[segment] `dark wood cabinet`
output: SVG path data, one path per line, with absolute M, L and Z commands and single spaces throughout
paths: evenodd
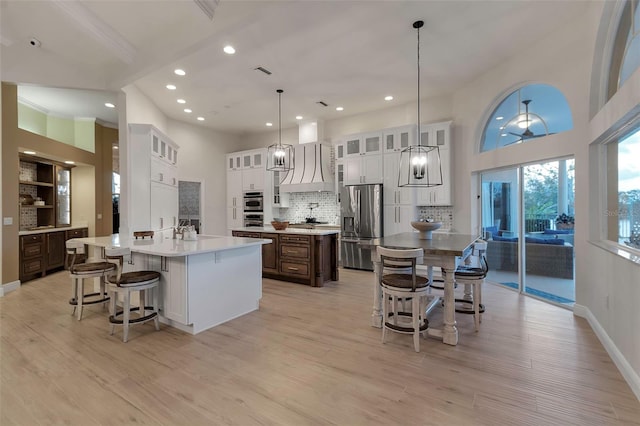
M 305 284 L 317 287 L 322 287 L 325 281 L 338 280 L 338 253 L 337 234 L 319 235 L 302 235 L 294 233 L 268 233 L 241 231 L 233 231 L 232 235 L 236 237 L 242 237 L 271 239 L 273 243 L 262 246 L 263 277 Z
M 44 276 L 51 271 L 57 270 L 65 266 L 66 253 L 65 242 L 71 238 L 79 238 L 88 236 L 88 228 L 76 228 L 78 229 L 63 230 L 55 229 L 48 232 L 20 236 L 20 281 L 24 282 Z M 84 255 L 76 259 L 76 263 L 84 261 Z
M 47 260 L 46 267 L 48 270 L 60 267 L 64 265 L 65 255 L 66 254 L 65 245 L 66 238 L 65 231 L 61 231 L 57 232 L 51 232 L 46 234 L 46 244 Z
M 262 265 L 263 273 L 278 273 L 278 247 L 279 235 L 275 233 L 261 233 L 261 238 L 267 239 L 271 239 L 273 243 L 269 244 L 262 245 Z

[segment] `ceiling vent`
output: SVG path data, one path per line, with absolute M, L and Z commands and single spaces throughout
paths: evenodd
M 329 105 L 323 101 L 319 101 L 315 103 L 322 105 L 323 107 L 327 107 Z
M 268 75 L 270 75 L 273 73 L 267 69 L 263 67 L 260 66 L 256 68 L 253 70 L 257 70 L 262 72 Z

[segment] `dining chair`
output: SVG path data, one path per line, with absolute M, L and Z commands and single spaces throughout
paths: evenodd
M 383 302 L 383 312 L 382 343 L 385 343 L 386 333 L 389 330 L 400 333 L 413 335 L 414 348 L 416 352 L 420 352 L 420 334 L 428 329 L 428 322 L 425 315 L 426 301 L 428 296 L 429 280 L 425 277 L 417 275 L 416 264 L 423 259 L 423 249 L 392 249 L 378 246 L 376 251 L 380 257 L 381 269 L 380 280 Z M 403 303 L 411 299 L 411 313 L 399 309 L 398 302 Z M 411 322 L 406 321 L 410 316 Z
M 464 285 L 464 296 L 460 299 L 456 299 L 456 302 L 471 305 L 471 309 L 460 307 L 455 308 L 457 313 L 470 314 L 474 314 L 474 321 L 475 331 L 479 331 L 479 325 L 482 321 L 482 314 L 485 310 L 485 306 L 482 303 L 482 287 L 489 271 L 489 267 L 486 258 L 487 242 L 483 240 L 478 240 L 473 244 L 472 253 L 464 264 L 457 267 L 454 276 L 455 283 Z
M 109 300 L 105 287 L 105 276 L 116 269 L 115 265 L 106 261 L 100 261 L 80 263 L 76 263 L 78 256 L 84 254 L 85 247 L 84 243 L 71 239 L 66 241 L 65 245 L 66 249 L 66 257 L 65 262 L 68 266 L 70 277 L 72 281 L 72 296 L 68 303 L 73 306 L 72 315 L 77 313 L 77 321 L 82 320 L 83 306 L 102 303 L 104 307 Z M 100 288 L 99 292 L 93 292 L 85 293 L 85 284 L 84 280 L 90 278 L 100 278 Z
M 108 261 L 114 263 L 116 267 L 116 274 L 107 277 L 107 284 L 111 299 L 109 320 L 110 324 L 110 335 L 114 334 L 116 325 L 123 325 L 123 342 L 127 343 L 130 324 L 141 324 L 153 320 L 155 325 L 155 329 L 159 330 L 158 290 L 161 273 L 154 271 L 142 270 L 127 272 L 123 272 L 124 257 L 130 255 L 130 248 L 105 248 L 105 256 Z M 139 292 L 139 306 L 131 307 L 131 292 Z M 148 290 L 152 292 L 152 306 L 146 306 L 145 292 Z M 122 311 L 117 311 L 117 300 L 121 294 L 123 298 Z M 131 313 L 137 311 L 137 317 L 131 319 Z

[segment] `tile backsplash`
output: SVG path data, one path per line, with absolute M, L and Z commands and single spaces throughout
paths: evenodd
M 430 218 L 435 221 L 439 221 L 443 223 L 442 228 L 440 229 L 445 229 L 449 230 L 453 228 L 453 206 L 420 206 L 419 209 L 419 219 L 426 219 Z
M 304 193 L 291 193 L 289 198 L 290 204 L 290 208 L 283 208 L 279 209 L 279 218 L 294 223 L 304 222 L 307 217 L 313 216 L 319 221 L 338 225 L 340 222 L 340 208 L 336 201 L 336 197 L 334 193 L 330 192 L 308 192 Z M 434 220 L 443 222 L 442 229 L 449 230 L 453 228 L 453 206 L 423 206 L 418 208 L 418 216 L 425 219 L 430 218 Z M 309 203 L 317 203 L 319 207 L 314 207 L 312 215 L 309 208 Z
M 335 193 L 331 192 L 306 192 L 302 193 L 290 193 L 289 201 L 290 208 L 279 208 L 279 218 L 294 223 L 305 222 L 306 217 L 315 217 L 317 221 L 333 224 L 338 224 L 340 212 Z M 318 203 L 318 207 L 314 207 L 312 214 L 309 207 L 309 203 Z
M 21 161 L 19 163 L 19 181 L 26 181 L 33 182 L 37 181 L 37 165 L 34 163 L 32 163 Z

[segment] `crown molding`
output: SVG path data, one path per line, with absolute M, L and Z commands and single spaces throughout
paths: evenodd
M 121 35 L 105 22 L 98 17 L 86 7 L 79 2 L 64 0 L 51 0 L 51 3 L 69 15 L 75 22 L 80 27 L 87 33 L 109 50 L 123 62 L 127 64 L 133 63 L 138 51 Z
M 115 129 L 119 129 L 119 127 L 117 123 L 108 122 L 98 118 L 96 118 L 95 121 L 95 123 L 100 125 L 103 127 L 105 127 Z

